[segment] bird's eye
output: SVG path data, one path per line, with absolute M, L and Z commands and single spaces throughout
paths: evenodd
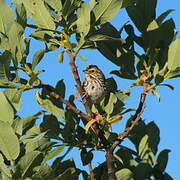
M 92 70 L 91 70 L 92 73 L 96 71 Z

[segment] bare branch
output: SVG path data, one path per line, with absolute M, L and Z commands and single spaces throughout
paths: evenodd
M 95 115 L 91 110 L 90 102 L 89 102 L 88 98 L 84 97 L 84 94 L 85 92 L 81 84 L 81 83 L 78 72 L 75 62 L 75 60 L 76 56 L 72 54 L 70 50 L 66 50 L 67 54 L 68 53 L 70 60 L 70 64 L 72 71 L 73 76 L 76 82 L 77 89 L 83 101 L 83 103 L 85 107 L 86 111 L 90 117 L 91 119 L 95 118 Z M 94 123 L 93 126 L 94 129 L 97 135 L 100 139 L 101 143 L 103 144 L 104 148 L 108 148 L 109 146 L 109 142 L 107 140 L 104 136 L 104 132 L 100 129 L 98 123 Z
M 90 176 L 91 180 L 96 180 L 95 174 L 92 167 L 91 163 L 88 163 L 89 173 L 90 171 Z
M 114 163 L 113 150 L 112 152 L 110 148 L 109 147 L 106 151 L 106 160 L 107 164 L 108 174 L 109 180 L 117 180 L 116 175 L 115 177 L 115 172 Z
M 75 113 L 79 115 L 81 117 L 87 120 L 87 121 L 90 120 L 90 117 L 86 114 L 82 112 L 82 111 L 78 109 L 74 106 L 68 101 L 61 97 L 59 94 L 55 93 L 52 87 L 48 85 L 43 84 L 39 86 L 49 91 L 50 92 L 50 96 L 58 100 L 62 103 L 67 105 L 69 109 L 70 109 Z
M 135 114 L 131 122 L 130 126 L 125 129 L 123 133 L 119 134 L 119 135 L 116 141 L 112 144 L 111 148 L 110 148 L 112 152 L 113 152 L 116 147 L 121 144 L 123 140 L 127 137 L 138 122 L 141 118 L 141 116 L 144 110 L 145 105 L 145 101 L 147 93 L 147 87 L 150 85 L 146 82 L 144 82 L 143 89 L 143 93 L 141 95 L 139 104 Z
M 67 54 L 68 53 L 70 60 L 70 64 L 72 71 L 73 76 L 76 82 L 77 89 L 83 101 L 83 103 L 87 112 L 90 116 L 92 118 L 94 118 L 94 115 L 92 111 L 91 112 L 90 104 L 87 98 L 84 97 L 83 99 L 83 96 L 85 92 L 81 84 L 81 83 L 78 72 L 77 68 L 75 64 L 75 58 L 76 56 L 72 54 L 70 50 L 66 50 Z

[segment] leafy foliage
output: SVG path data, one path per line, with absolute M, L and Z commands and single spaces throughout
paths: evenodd
M 156 0 L 92 0 L 88 3 L 80 0 L 25 0 L 13 0 L 13 9 L 4 0 L 0 0 L 0 88 L 7 88 L 0 92 L 0 173 L 1 179 L 41 179 L 78 179 L 80 173 L 86 179 L 90 179 L 90 175 L 76 166 L 74 160 L 66 158 L 67 154 L 74 148 L 79 148 L 82 164 L 87 166 L 93 159 L 93 154 L 96 150 L 105 151 L 92 127 L 86 132 L 84 128 L 84 119 L 69 108 L 69 104 L 76 108 L 75 98 L 72 94 L 65 106 L 60 100 L 58 96 L 65 97 L 66 85 L 61 79 L 52 90 L 56 93 L 57 98 L 52 97 L 51 92 L 46 89 L 39 75 L 45 70 L 36 70 L 45 54 L 61 48 L 63 49 L 58 56 L 60 63 L 64 63 L 64 53 L 70 50 L 74 56 L 78 56 L 86 61 L 85 57 L 79 54 L 79 49 L 95 49 L 118 67 L 110 73 L 119 77 L 133 81 L 131 87 L 122 91 L 117 88 L 117 84 L 113 78 L 107 79 L 109 86 L 109 91 L 104 99 L 97 105 L 92 107 L 92 111 L 97 112 L 105 118 L 98 123 L 110 145 L 117 139 L 119 132 L 112 132 L 111 124 L 121 120 L 124 114 L 135 110 L 126 108 L 126 100 L 129 98 L 132 86 L 143 86 L 143 83 L 148 83 L 148 90 L 159 97 L 156 87 L 163 85 L 174 89 L 171 85 L 163 84 L 164 80 L 180 77 L 180 38 L 176 38 L 175 24 L 173 19 L 164 20 L 174 10 L 169 10 L 156 17 Z M 128 137 L 134 146 L 135 150 L 121 145 L 114 154 L 115 173 L 118 180 L 139 179 L 172 179 L 165 171 L 170 150 L 166 149 L 157 154 L 158 145 L 160 140 L 158 128 L 154 121 L 147 124 L 141 119 L 131 132 Z M 18 115 L 21 105 L 22 93 L 38 88 L 43 90 L 37 94 L 37 100 L 43 110 L 24 118 Z M 133 27 L 128 22 L 117 30 L 110 22 L 121 8 L 125 8 L 129 17 L 140 33 L 139 37 Z M 106 161 L 94 168 L 95 178 L 100 179 L 108 179 Z M 44 49 L 38 49 L 34 54 L 32 60 L 27 59 L 31 49 L 30 43 L 32 39 L 44 43 Z M 137 53 L 134 46 L 138 46 L 143 50 L 142 54 Z M 26 37 L 26 32 L 29 28 L 33 29 L 29 37 Z M 33 19 L 34 24 L 28 24 L 29 17 Z M 123 31 L 126 35 L 125 39 L 121 39 Z M 132 116 L 127 123 L 127 128 L 131 122 Z M 71 42 L 73 36 L 76 43 Z

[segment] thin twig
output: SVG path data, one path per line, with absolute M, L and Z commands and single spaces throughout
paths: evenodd
M 68 108 L 72 110 L 73 112 L 77 114 L 81 117 L 87 120 L 87 121 L 90 120 L 90 117 L 86 114 L 82 112 L 82 111 L 78 109 L 74 106 L 68 101 L 63 98 L 58 94 L 54 92 L 54 90 L 51 86 L 43 84 L 42 83 L 39 87 L 39 88 L 41 87 L 49 91 L 50 92 L 50 96 L 58 100 L 62 103 L 68 106 Z
M 27 27 L 35 29 L 41 31 L 49 31 L 59 34 L 61 34 L 61 32 L 56 30 L 49 29 L 41 27 L 35 26 L 37 25 L 30 24 L 26 24 Z
M 125 129 L 123 133 L 119 134 L 119 135 L 116 141 L 112 144 L 111 148 L 110 148 L 112 152 L 113 152 L 116 147 L 121 144 L 123 140 L 127 137 L 138 122 L 141 118 L 141 116 L 144 110 L 145 105 L 145 101 L 148 90 L 147 89 L 149 85 L 146 81 L 143 86 L 143 93 L 141 95 L 139 104 L 135 114 L 131 122 L 130 126 Z
M 90 176 L 91 180 L 96 180 L 95 174 L 92 167 L 91 163 L 88 163 L 89 173 L 90 171 Z

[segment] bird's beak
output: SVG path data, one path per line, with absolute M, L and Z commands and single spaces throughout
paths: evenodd
M 86 70 L 83 70 L 84 73 L 88 73 L 88 70 L 84 69 Z

